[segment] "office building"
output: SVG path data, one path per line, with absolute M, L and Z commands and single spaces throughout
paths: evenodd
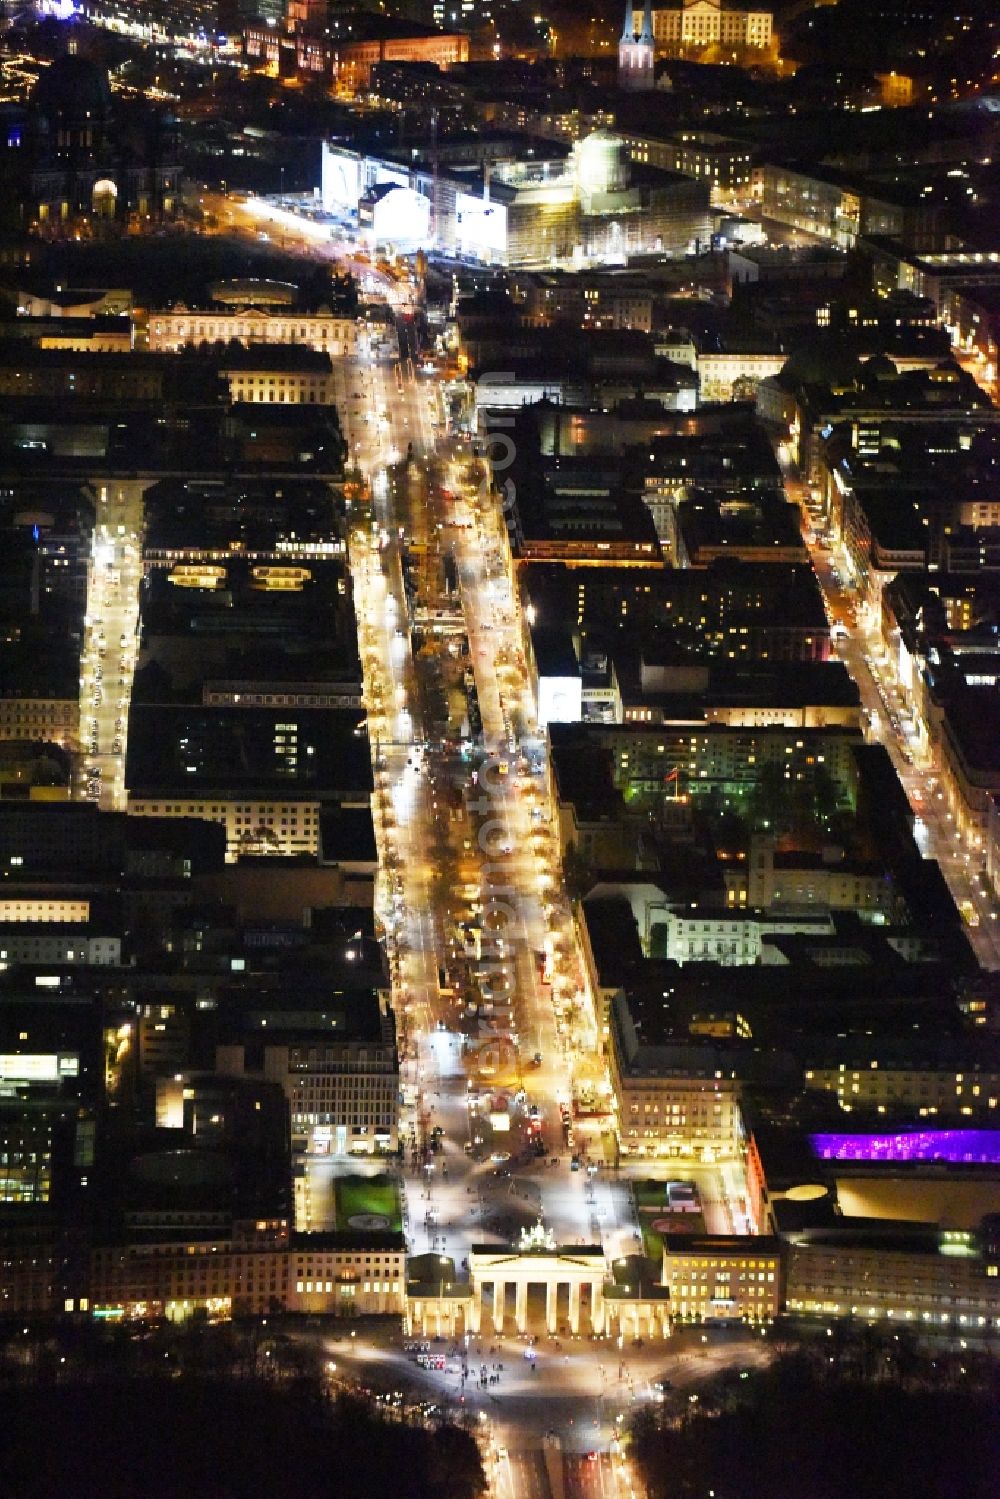
M 632 1003 L 620 990 L 610 1004 L 608 1054 L 615 1126 L 620 1154 L 630 1157 L 661 1157 L 707 1161 L 732 1158 L 739 1151 L 740 1131 L 739 1100 L 740 1087 L 730 1059 L 708 1047 L 678 1045 L 657 1036 L 650 1012 L 642 1011 L 642 1026 L 637 1026 Z
M 742 1322 L 752 1324 L 768 1324 L 781 1312 L 783 1298 L 782 1245 L 774 1236 L 735 1237 L 669 1233 L 663 1239 L 663 1284 L 669 1289 L 671 1316 L 674 1324 L 702 1324 Z
M 794 1315 L 856 1318 L 914 1330 L 972 1334 L 1000 1329 L 1000 1268 L 976 1234 L 928 1225 L 860 1220 L 788 1235 L 785 1310 Z
M 231 1076 L 259 1077 L 279 1083 L 289 1104 L 293 1150 L 322 1154 L 383 1154 L 395 1152 L 398 1142 L 399 1066 L 393 1013 L 377 992 L 360 990 L 330 992 L 321 989 L 314 995 L 306 991 L 293 998 L 286 994 L 279 1005 L 262 994 L 255 1008 L 230 1021 L 233 1039 L 218 1046 L 216 1060 L 219 1071 Z M 306 981 L 300 977 L 297 985 L 302 992 Z

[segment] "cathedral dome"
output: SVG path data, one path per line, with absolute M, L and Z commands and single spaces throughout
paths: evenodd
M 51 124 L 60 123 L 66 124 L 105 119 L 110 110 L 111 96 L 107 72 L 95 62 L 76 53 L 68 53 L 55 61 L 41 73 L 31 96 L 33 108 Z

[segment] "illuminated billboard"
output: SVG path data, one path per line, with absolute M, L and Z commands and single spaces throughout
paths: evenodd
M 0 1081 L 26 1083 L 54 1083 L 65 1077 L 77 1077 L 79 1072 L 79 1057 L 74 1054 L 0 1054 Z
M 505 257 L 507 249 L 507 210 L 504 204 L 485 200 L 482 196 L 459 193 L 456 198 L 456 236 L 460 253 L 486 259 Z
M 415 250 L 428 245 L 430 224 L 430 203 L 426 197 L 407 187 L 392 187 L 375 203 L 372 214 L 372 232 L 377 245 L 391 245 L 401 250 Z
M 361 191 L 361 161 L 353 155 L 343 154 L 324 142 L 322 158 L 322 203 L 325 211 L 337 214 L 352 213 L 356 211 Z
M 551 723 L 576 723 L 582 720 L 582 678 L 578 674 L 574 676 L 539 676 L 538 693 L 538 724 L 541 729 Z

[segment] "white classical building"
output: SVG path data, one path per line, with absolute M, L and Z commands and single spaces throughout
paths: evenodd
M 785 353 L 725 351 L 697 353 L 695 363 L 700 381 L 700 400 L 704 403 L 724 402 L 742 399 L 752 399 L 759 382 L 779 374 L 788 358 Z
M 221 363 L 220 372 L 227 381 L 230 401 L 242 403 L 334 405 L 335 401 L 335 383 L 330 358 L 291 344 L 284 350 L 271 347 L 261 351 L 259 345 L 237 360 Z M 262 353 L 272 357 L 258 357 Z
M 327 312 L 303 313 L 284 308 L 218 307 L 209 310 L 193 309 L 179 303 L 168 309 L 153 311 L 149 314 L 148 344 L 151 351 L 175 352 L 188 345 L 236 340 L 246 344 L 298 344 L 335 358 L 355 355 L 367 333 L 361 320 Z
M 773 13 L 769 10 L 748 5 L 724 3 L 720 0 L 679 0 L 679 3 L 658 6 L 652 11 L 653 35 L 658 55 L 676 55 L 684 50 L 715 46 L 726 46 L 765 49 L 771 45 L 773 34 Z M 635 16 L 641 20 L 642 12 L 636 9 Z

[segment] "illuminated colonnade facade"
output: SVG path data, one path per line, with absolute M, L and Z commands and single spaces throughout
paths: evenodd
M 448 1257 L 428 1257 L 419 1278 L 408 1285 L 406 1317 L 408 1332 L 441 1335 L 477 1334 L 489 1330 L 498 1336 L 511 1333 L 526 1334 L 529 1326 L 529 1291 L 532 1286 L 545 1286 L 545 1330 L 551 1337 L 559 1331 L 561 1318 L 575 1337 L 588 1322 L 593 1334 L 667 1336 L 669 1332 L 668 1296 L 662 1287 L 621 1286 L 610 1281 L 605 1252 L 600 1245 L 558 1246 L 540 1226 L 522 1236 L 521 1248 L 476 1245 L 470 1252 L 468 1281 L 455 1281 L 453 1263 Z

